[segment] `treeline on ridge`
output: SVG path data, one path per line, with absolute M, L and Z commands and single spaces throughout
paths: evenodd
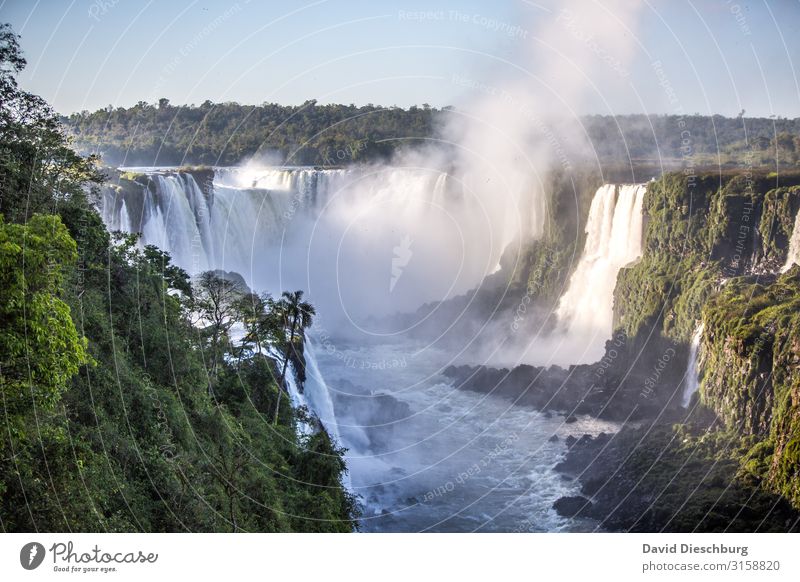
M 425 104 L 408 108 L 325 104 L 310 100 L 297 107 L 266 103 L 257 106 L 206 101 L 199 105 L 174 105 L 163 98 L 153 104 L 142 102 L 128 108 L 111 106 L 92 112 L 74 113 L 62 119 L 81 153 L 99 153 L 108 165 L 236 165 L 254 156 L 273 164 L 337 166 L 358 162 L 385 160 L 400 148 L 411 147 L 437 135 L 437 130 L 446 123 L 459 123 L 458 111 L 451 107 L 436 109 Z M 589 115 L 579 120 L 589 141 L 591 154 L 604 162 L 664 162 L 668 165 L 686 165 L 686 159 L 701 165 L 797 167 L 800 162 L 800 119 L 729 117 L 694 115 Z

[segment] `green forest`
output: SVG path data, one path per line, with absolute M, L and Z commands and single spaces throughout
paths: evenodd
M 96 158 L 77 155 L 58 115 L 44 100 L 19 88 L 16 75 L 26 66 L 17 37 L 8 25 L 0 26 L 0 289 L 0 392 L 3 413 L 0 446 L 0 528 L 4 531 L 220 531 L 353 531 L 358 515 L 357 500 L 346 490 L 344 453 L 305 409 L 294 409 L 283 387 L 287 373 L 303 378 L 303 332 L 315 314 L 299 290 L 276 298 L 252 293 L 236 275 L 208 271 L 193 280 L 157 248 L 138 246 L 136 236 L 108 232 L 88 198 L 104 181 Z M 241 338 L 234 338 L 233 327 L 244 330 Z
M 458 111 L 451 107 L 436 109 L 426 105 L 408 108 L 330 104 L 321 105 L 312 99 L 296 107 L 267 103 L 258 106 L 206 101 L 200 105 L 173 105 L 165 97 L 153 104 L 142 102 L 128 108 L 110 106 L 94 112 L 84 111 L 61 118 L 78 149 L 85 154 L 99 153 L 107 165 L 119 166 L 236 165 L 255 156 L 272 164 L 338 166 L 359 162 L 384 160 L 400 149 L 432 137 Z M 800 164 L 800 119 L 729 117 L 696 115 L 593 115 L 580 118 L 580 130 L 588 141 L 588 160 L 610 163 L 660 163 L 666 166 L 684 166 L 688 158 L 696 165 L 795 168 Z
M 298 106 L 271 104 L 252 106 L 229 103 L 217 104 L 207 101 L 198 106 L 173 106 L 164 98 L 152 105 L 141 102 L 130 108 L 109 108 L 92 113 L 87 112 L 63 118 L 63 122 L 75 139 L 75 145 L 84 153 L 101 152 L 105 163 L 111 165 L 235 165 L 256 155 L 273 164 L 338 166 L 350 163 L 385 159 L 409 139 L 432 135 L 438 112 L 428 107 L 404 109 L 373 106 L 318 105 L 312 100 Z

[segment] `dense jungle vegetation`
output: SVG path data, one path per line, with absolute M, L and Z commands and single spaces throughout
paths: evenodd
M 4 531 L 352 531 L 358 513 L 355 499 L 343 486 L 343 453 L 317 422 L 282 396 L 285 374 L 303 375 L 303 333 L 314 313 L 298 291 L 276 298 L 251 293 L 236 276 L 212 271 L 192 280 L 156 247 L 140 248 L 135 236 L 108 232 L 90 201 L 91 191 L 104 181 L 95 158 L 76 154 L 58 116 L 45 101 L 18 88 L 16 75 L 26 66 L 15 33 L 6 25 L 0 27 L 0 387 L 2 422 L 0 442 L 0 528 Z M 235 325 L 244 330 L 243 339 L 232 338 Z
M 269 103 L 250 105 L 205 102 L 199 105 L 174 105 L 163 97 L 156 103 L 140 102 L 129 108 L 110 106 L 93 112 L 84 111 L 61 118 L 81 152 L 101 154 L 105 163 L 111 165 L 147 166 L 197 164 L 214 165 L 235 165 L 254 156 L 261 157 L 274 164 L 336 166 L 357 162 L 386 160 L 398 149 L 431 137 L 458 111 L 450 107 L 438 109 L 427 106 L 409 108 L 324 104 L 311 100 L 295 107 Z M 796 167 L 800 161 L 800 119 L 727 117 L 694 114 L 690 115 L 657 115 L 585 116 L 580 122 L 592 149 L 592 158 L 608 163 L 655 162 L 669 166 L 683 164 L 688 158 L 697 165 Z

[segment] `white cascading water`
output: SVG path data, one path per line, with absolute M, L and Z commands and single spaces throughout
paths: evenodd
M 613 295 L 619 271 L 639 258 L 642 252 L 642 230 L 643 222 L 642 207 L 647 185 L 641 184 L 619 185 L 607 184 L 599 188 L 593 197 L 586 226 L 586 240 L 583 252 L 566 291 L 560 299 L 556 312 L 557 317 L 567 338 L 573 338 L 581 343 L 580 354 L 573 354 L 572 363 L 597 361 L 602 357 L 605 343 L 612 336 L 613 312 Z
M 293 408 L 305 407 L 309 410 L 311 410 L 305 395 L 299 388 L 293 363 L 289 362 L 286 378 L 287 391 Z M 313 434 L 314 428 L 310 422 L 298 422 L 297 431 L 300 435 L 308 435 Z M 272 354 L 278 362 L 283 356 L 277 353 Z
M 125 231 L 130 230 L 130 219 L 128 211 L 125 202 L 123 201 L 120 211 L 119 218 L 119 229 Z
M 329 389 L 319 369 L 312 339 L 307 337 L 304 346 L 304 357 L 306 364 L 306 380 L 304 384 L 304 396 L 310 409 L 313 410 L 335 441 L 341 445 L 341 438 Z
M 790 242 L 786 261 L 780 272 L 785 273 L 795 264 L 800 264 L 800 209 L 796 216 L 796 217 Z
M 334 442 L 339 446 L 343 446 L 344 442 L 341 437 L 330 390 L 319 368 L 312 339 L 307 336 L 304 346 L 304 357 L 306 364 L 306 377 L 303 394 L 301 396 L 323 425 Z M 349 491 L 353 491 L 350 473 L 348 472 L 343 475 L 343 484 Z
M 289 362 L 286 377 L 287 393 L 294 408 L 305 407 L 310 411 L 314 413 L 336 443 L 341 447 L 342 441 L 329 389 L 319 369 L 312 339 L 307 336 L 304 346 L 304 358 L 306 365 L 306 379 L 301 388 L 298 383 L 294 363 Z M 315 432 L 314 422 L 299 422 L 297 428 L 299 435 L 309 435 Z M 276 351 L 270 354 L 279 361 L 284 356 Z
M 701 323 L 695 330 L 691 339 L 689 356 L 685 380 L 685 386 L 682 399 L 682 406 L 688 409 L 692 396 L 698 391 L 700 382 L 699 375 L 699 349 L 701 342 L 705 324 Z
M 360 327 L 371 317 L 399 311 L 412 311 L 424 303 L 451 297 L 475 287 L 486 275 L 496 269 L 504 249 L 515 240 L 540 233 L 544 214 L 541 196 L 497 193 L 491 200 L 477 177 L 464 176 L 454 179 L 444 172 L 415 168 L 364 168 L 353 170 L 322 170 L 306 168 L 215 169 L 212 183 L 200 187 L 191 173 L 153 169 L 145 170 L 151 183 L 138 193 L 105 192 L 103 214 L 109 228 L 142 233 L 142 244 L 154 244 L 169 252 L 175 263 L 193 274 L 212 268 L 239 272 L 253 288 L 274 291 L 291 288 L 304 289 L 329 319 L 337 316 Z M 410 260 L 399 277 L 391 272 L 395 249 L 403 243 Z

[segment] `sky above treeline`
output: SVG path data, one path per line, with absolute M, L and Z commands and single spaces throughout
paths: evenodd
M 481 94 L 492 94 L 509 81 L 531 93 L 561 94 L 565 79 L 550 79 L 563 74 L 570 77 L 566 90 L 580 95 L 574 106 L 577 113 L 616 114 L 639 113 L 685 113 L 761 116 L 800 117 L 800 87 L 794 61 L 800 57 L 800 4 L 797 0 L 759 1 L 708 0 L 588 1 L 581 3 L 449 0 L 385 2 L 330 0 L 283 2 L 184 0 L 165 2 L 126 0 L 6 0 L 0 3 L 0 21 L 9 22 L 18 34 L 29 65 L 19 78 L 23 88 L 43 96 L 62 114 L 167 98 L 174 104 L 232 101 L 248 104 L 275 102 L 290 105 L 314 99 L 321 103 L 458 106 Z

